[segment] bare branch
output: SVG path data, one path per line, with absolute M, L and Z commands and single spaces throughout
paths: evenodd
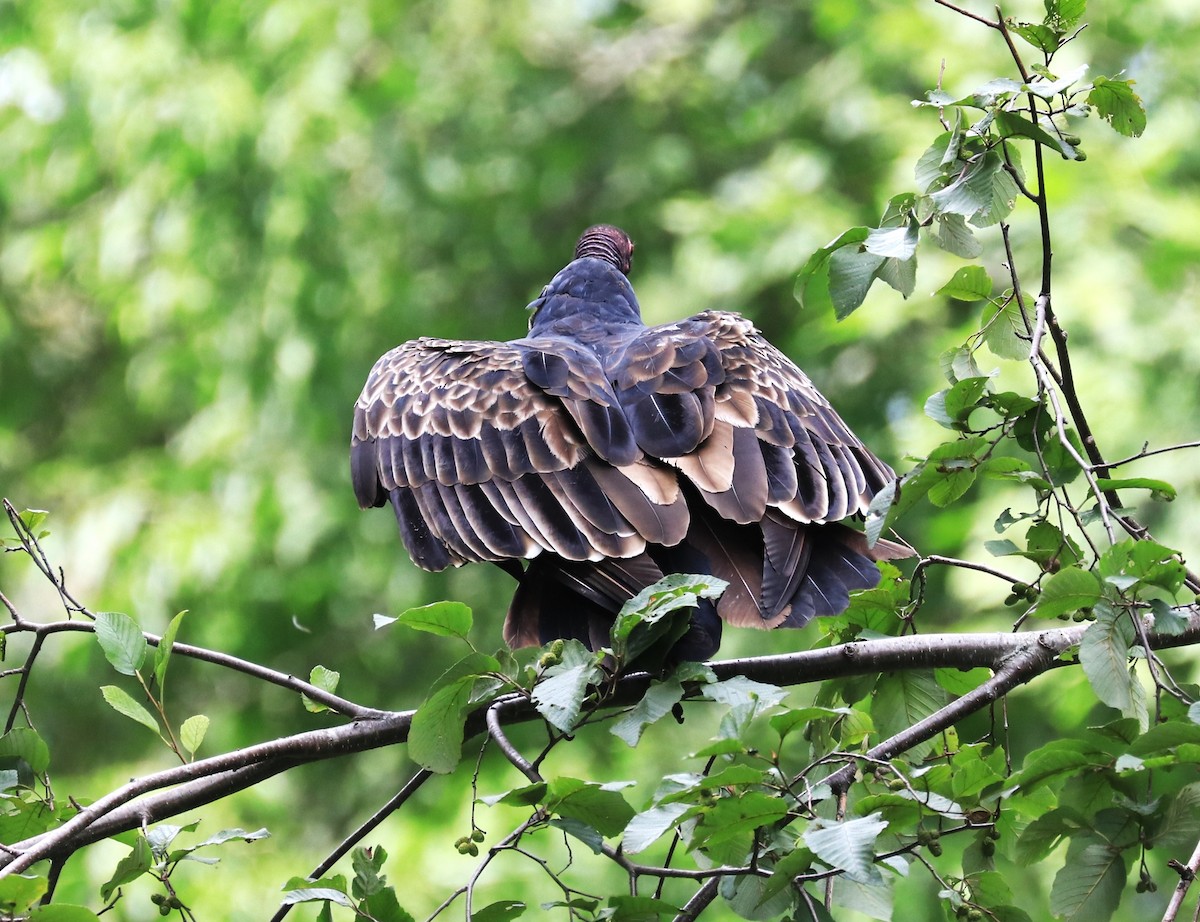
M 1147 442 L 1139 452 L 1116 461 L 1107 462 L 1102 469 L 1096 468 L 1102 473 L 1107 470 L 1122 466 L 1142 459 L 1166 453 L 1193 448 L 1200 448 L 1200 440 L 1196 440 L 1150 450 Z
M 1200 871 L 1200 843 L 1198 843 L 1186 865 L 1181 865 L 1173 859 L 1169 864 L 1180 876 L 1180 880 L 1172 894 L 1166 910 L 1162 918 L 1162 922 L 1172 922 L 1176 919 L 1191 885 Z

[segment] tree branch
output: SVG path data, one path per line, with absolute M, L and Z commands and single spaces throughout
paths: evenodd
M 41 859 L 65 857 L 91 842 L 165 819 L 232 794 L 297 765 L 407 741 L 414 711 L 403 711 L 338 727 L 304 732 L 158 772 L 136 780 L 98 799 L 62 826 L 11 846 L 12 851 L 0 855 L 0 877 L 19 872 Z M 998 671 L 989 682 L 902 734 L 880 744 L 866 755 L 883 759 L 932 736 L 963 715 L 984 706 L 1010 688 L 1062 663 L 1050 651 L 1063 652 L 1078 643 L 1088 625 L 1013 634 L 927 634 L 854 642 L 830 648 L 779 655 L 720 661 L 710 664 L 720 680 L 737 675 L 782 686 L 806 684 L 830 678 L 902 669 L 985 666 Z M 541 718 L 523 695 L 513 695 L 479 708 L 468 716 L 465 728 L 466 739 L 485 731 L 487 710 L 501 703 L 509 724 Z M 653 678 L 644 672 L 620 677 L 606 706 L 625 707 L 642 699 Z M 1200 612 L 1194 610 L 1184 632 L 1170 636 L 1146 630 L 1152 650 L 1200 643 Z
M 1200 871 L 1200 843 L 1198 843 L 1186 865 L 1181 865 L 1173 859 L 1169 864 L 1180 876 L 1180 880 L 1173 892 L 1167 908 L 1162 918 L 1162 922 L 1174 922 L 1182 906 L 1183 901 L 1197 875 Z
M 220 666 L 304 695 L 338 713 L 354 719 L 367 720 L 388 716 L 390 712 L 362 706 L 296 677 L 222 652 L 176 641 L 172 646 L 172 653 Z M 3 635 L 29 633 L 35 635 L 35 644 L 39 646 L 42 637 L 56 633 L 95 633 L 94 621 L 60 621 L 36 624 L 23 619 L 0 627 Z M 161 642 L 161 636 L 143 631 L 146 641 L 156 648 Z

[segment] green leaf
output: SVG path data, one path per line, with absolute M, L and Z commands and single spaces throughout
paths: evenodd
M 110 899 L 118 887 L 137 879 L 150 870 L 153 860 L 152 851 L 149 843 L 144 836 L 139 835 L 129 853 L 118 864 L 111 878 L 101 888 L 101 898 L 106 902 Z
M 770 718 L 769 725 L 780 737 L 781 741 L 789 734 L 797 729 L 803 729 L 815 720 L 826 719 L 835 719 L 848 716 L 853 713 L 853 709 L 846 707 L 837 708 L 814 706 L 807 706 L 787 710 Z
M 740 839 L 749 837 L 753 831 L 777 821 L 787 814 L 788 808 L 781 798 L 759 792 L 749 791 L 733 796 L 719 798 L 714 805 L 703 811 L 704 821 L 694 831 L 693 847 L 712 849 L 728 844 L 734 844 L 740 852 L 741 846 Z
M 471 709 L 492 698 L 504 683 L 490 673 L 500 671 L 499 659 L 480 653 L 469 653 L 439 676 L 428 699 L 415 712 L 408 738 L 408 755 L 418 764 L 440 774 L 452 771 L 462 757 L 463 725 Z
M 352 850 L 351 863 L 355 876 L 352 882 L 352 891 L 355 896 L 362 898 L 381 891 L 386 885 L 386 877 L 380 873 L 387 856 L 386 851 L 380 847 L 370 850 L 359 847 Z
M 993 283 L 985 268 L 973 265 L 959 268 L 951 279 L 936 292 L 961 301 L 973 301 L 990 297 L 993 287 Z
M 48 881 L 45 876 L 37 874 L 11 874 L 0 880 L 0 913 L 10 909 L 22 911 L 36 903 L 48 890 Z M 6 839 L 3 841 L 17 841 Z
M 163 695 L 165 687 L 165 680 L 171 655 L 177 634 L 187 610 L 179 612 L 170 622 L 155 651 L 154 662 L 154 674 L 159 696 Z
M 1049 26 L 1064 33 L 1074 29 L 1084 15 L 1087 0 L 1043 0 L 1047 12 L 1045 23 Z
M 930 194 L 938 214 L 956 214 L 970 220 L 991 206 L 996 175 L 1004 166 L 997 153 L 990 152 L 966 164 L 948 185 Z
M 957 800 L 969 802 L 988 787 L 1006 781 L 1005 755 L 1003 749 L 994 749 L 989 752 L 983 744 L 971 744 L 960 747 L 951 760 L 950 794 Z
M 460 761 L 465 718 L 471 708 L 492 695 L 501 687 L 500 681 L 489 674 L 500 670 L 500 663 L 493 657 L 473 652 L 459 661 L 439 677 L 429 698 L 418 708 L 410 727 L 409 754 L 417 763 L 437 773 L 449 773 Z
M 1146 113 L 1142 102 L 1132 89 L 1133 80 L 1116 80 L 1104 77 L 1097 77 L 1087 99 L 1088 103 L 1096 108 L 1098 114 L 1105 120 L 1119 133 L 1128 137 L 1139 137 L 1146 128 Z
M 388 887 L 371 894 L 365 898 L 360 905 L 356 917 L 368 918 L 374 922 L 415 922 L 415 918 L 400 906 L 394 888 Z M 475 920 L 481 919 L 481 912 L 477 912 L 472 914 Z M 511 916 L 502 916 L 498 918 L 514 918 Z
M 606 837 L 616 836 L 622 832 L 636 813 L 614 785 L 601 785 L 565 777 L 559 777 L 548 782 L 545 803 L 547 810 L 560 816 L 581 821 L 594 828 Z
M 667 575 L 642 591 L 625 603 L 614 622 L 611 632 L 614 653 L 625 662 L 634 660 L 672 631 L 667 616 L 682 609 L 694 607 L 700 599 L 718 599 L 728 585 L 725 581 L 709 575 L 676 573 Z
M 636 746 L 645 728 L 670 713 L 673 707 L 682 699 L 685 690 L 678 681 L 670 680 L 665 682 L 652 684 L 643 698 L 634 707 L 615 722 L 609 731 L 632 747 Z
M 1041 592 L 1033 612 L 1037 616 L 1045 618 L 1055 618 L 1061 614 L 1069 614 L 1084 608 L 1093 606 L 1101 598 L 1103 586 L 1094 572 L 1084 570 L 1077 566 L 1069 566 L 1050 576 L 1042 585 Z
M 611 919 L 615 922 L 658 922 L 665 917 L 673 918 L 679 912 L 679 908 L 661 900 L 650 897 L 640 896 L 617 895 L 608 897 L 607 908 L 612 911 L 612 915 L 602 915 L 597 918 Z
M 679 802 L 657 805 L 632 817 L 627 824 L 623 833 L 622 850 L 628 854 L 636 854 L 646 849 L 671 828 L 690 808 L 689 803 Z
M 600 680 L 602 673 L 596 661 L 596 657 L 575 639 L 565 645 L 561 663 L 548 669 L 545 677 L 534 688 L 531 696 L 536 709 L 551 725 L 564 732 L 571 732 L 578 720 L 589 687 Z
M 340 682 L 340 673 L 318 664 L 310 672 L 309 683 L 322 690 L 333 694 Z M 301 693 L 302 701 L 305 709 L 312 713 L 319 713 L 329 710 L 328 706 L 319 702 L 315 701 L 305 694 Z
M 501 900 L 490 904 L 472 912 L 473 922 L 508 922 L 523 915 L 527 907 L 525 903 L 517 900 Z
M 460 761 L 464 730 L 464 714 L 475 678 L 467 676 L 438 689 L 419 707 L 412 720 L 408 742 L 410 757 L 425 768 L 436 773 L 450 773 Z
M 415 630 L 439 635 L 465 639 L 472 626 L 472 610 L 462 602 L 450 601 L 441 601 L 405 611 L 396 619 L 401 623 Z
M 133 676 L 144 662 L 147 650 L 147 643 L 137 623 L 127 615 L 119 612 L 101 612 L 96 615 L 95 632 L 106 658 L 119 673 Z
M 878 269 L 876 275 L 906 299 L 911 296 L 915 289 L 917 258 L 913 256 L 906 259 L 886 258 Z
M 805 305 L 807 289 L 814 276 L 825 267 L 833 253 L 845 246 L 858 246 L 865 241 L 870 231 L 868 227 L 853 227 L 844 232 L 831 242 L 818 250 L 808 259 L 798 275 L 794 290 L 794 296 L 803 309 Z
M 548 787 L 548 783 L 543 781 L 534 783 L 516 788 L 499 795 L 480 797 L 480 801 L 490 806 L 497 804 L 503 804 L 511 806 L 532 806 L 544 801 Z
M 1083 740 L 1066 739 L 1053 741 L 1028 754 L 1025 758 L 1022 768 L 1009 779 L 1009 783 L 1027 793 L 1048 782 L 1066 775 L 1072 775 L 1108 764 L 1110 760 L 1109 755 Z
M 996 115 L 996 124 L 1002 137 L 1025 137 L 1059 152 L 1067 160 L 1076 160 L 1078 155 L 1075 147 L 1067 142 L 1061 135 L 1051 133 L 1041 126 L 1034 123 L 1020 114 L 1005 110 L 997 110 Z
M 952 695 L 959 696 L 966 694 L 985 682 L 991 677 L 991 670 L 985 667 L 976 667 L 971 669 L 951 668 L 939 668 L 934 670 L 934 676 L 939 685 Z
M 1055 877 L 1050 894 L 1050 908 L 1055 915 L 1069 922 L 1106 922 L 1115 912 L 1124 888 L 1128 872 L 1122 851 L 1107 843 L 1090 836 L 1079 836 L 1072 839 L 1067 852 L 1066 863 Z
M 865 251 L 881 257 L 908 260 L 915 254 L 919 237 L 919 224 L 914 220 L 908 220 L 902 226 L 871 228 L 863 245 Z
M 1200 783 L 1194 782 L 1180 789 L 1171 799 L 1165 818 L 1153 837 L 1153 845 L 1166 851 L 1192 848 L 1200 835 Z
M 1031 821 L 1021 832 L 1016 845 L 1015 856 L 1018 863 L 1027 866 L 1044 860 L 1054 849 L 1064 836 L 1069 836 L 1091 827 L 1088 819 L 1070 808 L 1056 808 Z
M 934 239 L 940 248 L 954 255 L 967 259 L 973 259 L 979 256 L 982 251 L 982 245 L 975 236 L 962 215 L 954 214 L 940 214 L 936 216 L 937 229 Z
M 772 870 L 771 878 L 752 878 L 762 882 L 758 906 L 762 906 L 776 894 L 793 888 L 795 877 L 810 870 L 814 856 L 808 848 L 798 847 L 779 858 Z M 811 900 L 800 899 L 797 913 L 792 918 L 793 922 L 834 922 L 821 903 Z
M 227 842 L 237 840 L 249 842 L 270 838 L 270 832 L 265 828 L 260 828 L 254 831 L 248 831 L 239 827 L 221 830 L 196 845 L 194 849 L 221 845 Z
M 679 787 L 672 793 L 667 793 L 661 797 L 661 803 L 694 802 L 697 793 L 725 788 L 731 789 L 763 784 L 767 780 L 764 769 L 741 763 L 734 763 L 712 775 L 693 773 L 685 773 L 667 776 L 665 780 Z
M 729 908 L 740 917 L 745 919 L 772 920 L 782 917 L 792 922 L 797 918 L 790 913 L 796 901 L 794 894 L 783 888 L 771 889 L 770 879 L 753 875 L 737 875 L 726 880 L 722 892 L 728 901 Z M 805 855 L 810 854 L 807 849 L 800 849 Z
M 1034 47 L 1047 54 L 1053 54 L 1059 48 L 1059 38 L 1054 29 L 1043 24 L 1023 23 L 1018 23 L 1010 19 L 1006 22 L 1008 29 Z
M 59 825 L 75 811 L 69 807 L 61 807 L 57 812 L 45 803 L 38 801 L 30 801 L 20 797 L 10 797 L 4 810 L 0 811 L 0 842 L 9 843 L 16 842 L 39 835 Z M 0 879 L 0 888 L 2 888 L 4 879 Z
M 1138 477 L 1140 478 L 1125 478 L 1119 479 L 1097 478 L 1097 485 L 1101 490 L 1146 489 L 1152 491 L 1153 498 L 1169 502 L 1175 499 L 1177 494 L 1176 488 L 1166 481 L 1150 478 Z
M 869 547 L 874 547 L 881 537 L 896 499 L 898 484 L 897 479 L 888 483 L 876 493 L 872 499 L 867 512 L 865 524 L 865 533 Z
M 116 686 L 102 686 L 100 690 L 106 702 L 116 711 L 160 735 L 160 728 L 156 720 L 145 708 L 122 689 Z
M 31 922 L 101 922 L 101 917 L 90 909 L 83 906 L 60 903 L 35 907 L 26 918 Z
M 1190 620 L 1183 611 L 1173 608 L 1167 603 L 1160 599 L 1151 599 L 1149 604 L 1154 617 L 1154 627 L 1155 631 L 1166 635 L 1177 636 L 1183 633 L 1188 628 Z
M 946 507 L 965 494 L 977 478 L 977 470 L 971 467 L 964 467 L 956 469 L 940 472 L 940 477 L 929 487 L 928 498 L 932 503 L 940 508 Z
M 888 824 L 877 813 L 862 818 L 837 822 L 832 822 L 821 819 L 814 820 L 804 832 L 802 837 L 806 845 L 817 857 L 831 868 L 844 870 L 848 878 L 860 883 L 872 883 L 880 877 L 874 865 L 876 840 Z
M 199 714 L 187 718 L 180 727 L 180 741 L 185 750 L 192 755 L 199 749 L 203 741 L 210 723 L 209 717 Z
M 829 260 L 829 285 L 830 295 L 837 319 L 844 319 L 861 305 L 884 259 L 857 246 L 848 246 L 834 251 Z
M 40 537 L 39 530 L 44 522 L 49 516 L 49 512 L 45 510 L 27 508 L 22 510 L 18 513 L 18 517 L 21 522 L 28 531 L 35 536 Z
M 40 775 L 48 769 L 50 758 L 48 746 L 33 728 L 15 728 L 0 736 L 0 758 L 13 757 L 24 761 L 33 773 Z
M 933 713 L 946 704 L 948 696 L 936 681 L 932 670 L 901 670 L 883 674 L 876 684 L 871 703 L 871 714 L 878 732 L 883 739 L 892 736 Z M 919 759 L 932 750 L 933 742 L 927 741 L 912 748 L 909 752 L 914 759 Z
M 346 907 L 352 908 L 354 904 L 350 897 L 342 891 L 328 887 L 306 887 L 289 890 L 283 894 L 280 902 L 285 905 L 291 905 L 299 903 L 319 901 L 328 901 Z
M 1018 303 L 1014 297 L 1000 303 L 990 303 L 984 307 L 982 322 L 985 342 L 992 353 L 998 357 L 1013 360 L 1024 360 L 1028 358 L 1031 346 L 1030 337 Z
M 953 420 L 964 423 L 976 407 L 985 393 L 990 382 L 990 376 L 978 376 L 961 379 L 945 393 L 944 404 L 945 411 Z
M 1148 540 L 1127 539 L 1107 549 L 1100 557 L 1099 572 L 1106 581 L 1125 591 L 1138 583 L 1160 587 L 1172 596 L 1181 588 L 1186 577 L 1186 570 L 1179 558 L 1179 552 Z
M 1126 613 L 1118 610 L 1105 601 L 1095 605 L 1096 620 L 1087 628 L 1080 643 L 1079 658 L 1082 668 L 1098 698 L 1106 704 L 1119 710 L 1127 716 L 1137 716 L 1130 713 L 1135 703 L 1133 684 L 1136 680 L 1130 673 L 1129 656 L 1133 633 L 1133 627 Z
M 719 733 L 723 737 L 739 737 L 756 717 L 776 706 L 786 698 L 788 693 L 777 686 L 757 682 L 741 676 L 735 676 L 727 680 L 710 684 L 703 689 L 705 698 L 725 704 L 730 710 L 722 719 Z

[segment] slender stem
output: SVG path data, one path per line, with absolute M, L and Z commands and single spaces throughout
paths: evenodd
M 1147 442 L 1139 452 L 1119 460 L 1108 462 L 1104 465 L 1104 469 L 1110 469 L 1122 466 L 1129 463 L 1153 456 L 1185 449 L 1200 448 L 1200 440 L 1176 444 L 1156 449 L 1149 449 Z M 1104 470 L 1099 471 L 1103 474 Z
M 934 2 L 965 17 L 976 21 L 990 28 L 995 29 L 999 28 L 998 24 L 945 0 L 934 0 Z
M 226 668 L 305 695 L 317 702 L 344 716 L 362 720 L 376 719 L 386 716 L 389 712 L 363 706 L 331 693 L 294 676 L 221 652 L 176 641 L 171 648 L 173 653 Z M 37 624 L 22 622 L 0 626 L 0 634 L 34 633 L 36 637 L 61 632 L 95 633 L 94 623 L 90 621 L 62 621 Z M 146 641 L 152 646 L 159 646 L 162 637 L 143 631 Z
M 347 853 L 389 816 L 402 806 L 434 773 L 422 768 L 386 803 L 364 822 L 329 854 L 308 876 L 310 880 L 317 880 L 328 871 Z M 283 904 L 268 922 L 282 922 L 295 904 Z
M 498 702 L 487 709 L 485 721 L 489 735 L 497 744 L 508 760 L 522 772 L 531 782 L 538 783 L 544 780 L 533 764 L 526 760 L 506 736 L 500 723 L 500 716 L 505 702 Z

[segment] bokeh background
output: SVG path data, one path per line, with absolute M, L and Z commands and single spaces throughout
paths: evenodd
M 370 615 L 452 597 L 474 606 L 481 646 L 497 643 L 509 579 L 491 567 L 424 575 L 405 559 L 387 510 L 358 511 L 346 474 L 350 408 L 375 357 L 414 336 L 511 339 L 525 331 L 524 306 L 564 262 L 582 228 L 599 220 L 624 226 L 638 243 L 632 278 L 650 323 L 713 308 L 741 310 L 802 365 L 869 444 L 900 469 L 946 435 L 920 412 L 927 395 L 944 386 L 937 357 L 973 331 L 981 309 L 932 295 L 959 263 L 925 251 L 911 300 L 878 285 L 859 312 L 840 325 L 820 302 L 800 311 L 791 290 L 807 255 L 850 225 L 876 222 L 889 196 L 912 188 L 912 164 L 939 131 L 935 112 L 908 104 L 939 83 L 963 93 L 1012 68 L 998 37 L 933 2 L 669 0 L 490 3 L 486 0 L 173 0 L 0 2 L 0 491 L 18 506 L 50 510 L 48 552 L 90 608 L 127 611 L 153 632 L 188 608 L 182 638 L 305 676 L 316 662 L 342 673 L 341 693 L 375 707 L 411 708 L 458 651 L 425 636 L 373 632 Z M 1088 61 L 1096 73 L 1134 76 L 1150 117 L 1144 138 L 1125 140 L 1094 119 L 1080 125 L 1086 163 L 1049 162 L 1058 310 L 1070 332 L 1079 384 L 1101 447 L 1110 458 L 1200 437 L 1200 333 L 1195 303 L 1200 242 L 1200 28 L 1189 0 L 1092 3 L 1086 31 L 1060 55 L 1059 72 Z M 273 840 L 227 847 L 221 867 L 190 869 L 180 892 L 206 918 L 264 917 L 288 876 L 303 873 L 407 776 L 411 766 L 400 749 L 300 770 L 203 813 L 202 835 L 230 825 L 270 827 Z M 143 729 L 106 710 L 96 686 L 114 681 L 93 641 L 56 639 L 40 664 L 29 697 L 60 791 L 95 798 L 131 775 L 170 765 L 170 755 Z M 451 843 L 468 830 L 469 778 L 437 783 L 374 837 L 394 856 L 388 869 L 412 912 L 426 915 L 470 870 Z M 282 691 L 177 659 L 167 702 L 180 720 L 201 709 L 214 719 L 203 755 L 327 723 Z M 1025 497 L 988 483 L 948 511 L 921 505 L 902 528 L 924 551 L 984 560 L 997 514 Z M 1138 509 L 1164 543 L 1200 548 L 1200 480 L 1194 451 L 1144 460 L 1128 472 L 1175 482 L 1179 500 Z M 921 622 L 926 630 L 1004 628 L 1011 620 L 995 584 L 936 577 Z M 601 732 L 561 764 L 646 782 L 681 767 L 673 730 L 633 751 Z M 1062 675 L 1022 694 L 1049 698 L 1013 738 L 1017 749 L 1085 720 L 1094 702 L 1079 678 Z M 58 617 L 57 601 L 23 560 L 0 558 L 0 587 L 32 618 Z M 98 847 L 68 866 L 62 897 L 91 904 L 124 848 Z M 818 633 L 729 635 L 723 652 L 747 654 L 808 646 Z M 1031 289 L 1040 269 L 1032 211 L 1019 207 L 1013 221 L 1019 264 Z M 157 910 L 135 884 L 114 918 L 153 918 Z M 1027 368 L 980 354 L 1014 389 L 1033 390 Z M 517 783 L 501 765 L 486 765 L 483 791 Z M 504 875 L 546 889 L 533 866 L 510 864 Z M 983 262 L 1002 279 L 1002 254 L 993 230 Z M 905 886 L 931 905 L 937 888 L 923 878 Z M 1042 4 L 1027 1 L 1005 12 L 1040 21 Z M 1035 868 L 1027 887 L 1044 895 L 1050 877 Z

